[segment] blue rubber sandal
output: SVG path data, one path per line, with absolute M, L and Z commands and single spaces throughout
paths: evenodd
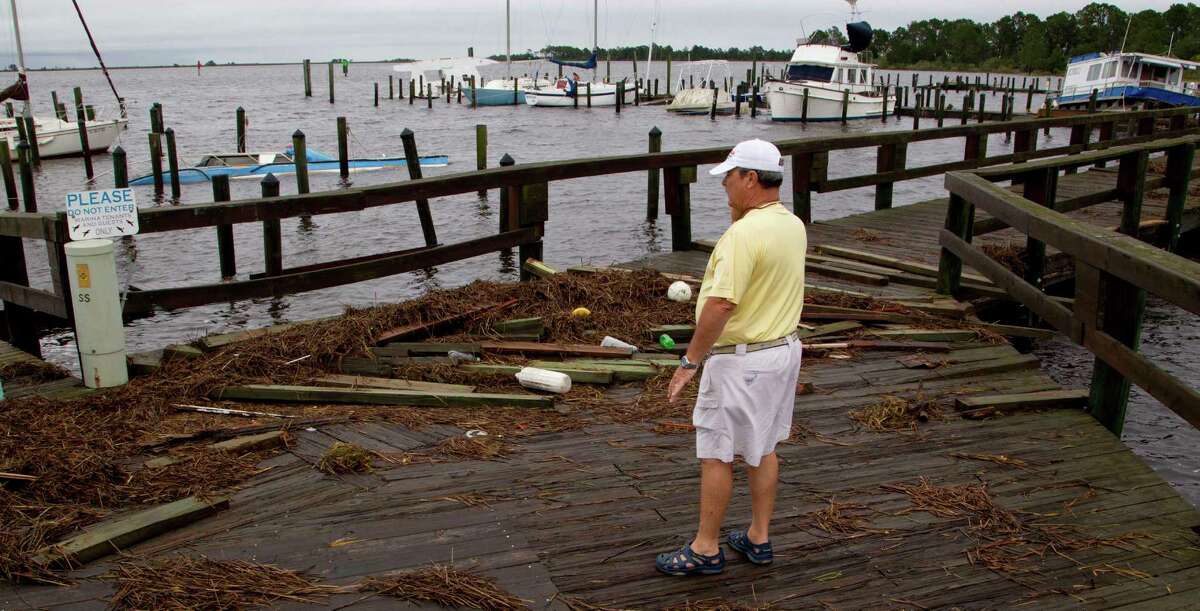
M 751 562 L 758 565 L 764 565 L 772 563 L 773 559 L 773 552 L 772 547 L 769 541 L 761 544 L 754 544 L 750 541 L 746 530 L 730 531 L 727 538 L 729 545 L 735 550 L 744 555 Z
M 659 554 L 656 559 L 656 568 L 663 573 L 676 576 L 717 574 L 724 570 L 725 562 L 723 551 L 719 550 L 718 554 L 710 556 L 698 554 L 692 550 L 689 543 L 678 550 Z

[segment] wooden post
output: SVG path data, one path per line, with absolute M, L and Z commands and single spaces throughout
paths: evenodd
M 981 92 L 979 96 L 978 123 L 983 123 L 986 118 L 986 94 Z
M 751 118 L 756 118 L 758 113 L 758 95 L 759 89 L 757 84 L 753 84 L 751 89 L 750 106 L 750 114 Z
M 95 121 L 95 111 L 93 105 L 84 105 L 85 112 L 85 116 L 88 121 Z
M 52 103 L 52 107 L 54 110 L 56 116 L 59 120 L 66 121 L 68 120 L 65 115 L 65 109 L 60 109 L 60 103 L 58 99 L 57 92 L 52 90 L 51 93 Z
M 1023 198 L 1053 210 L 1055 205 L 1058 173 L 1056 169 L 1043 169 L 1028 174 L 1022 177 L 1023 183 Z M 1046 243 L 1027 236 L 1024 260 L 1025 265 L 1024 280 L 1038 289 L 1044 288 Z M 1026 312 L 1027 317 L 1026 324 L 1032 326 L 1037 324 L 1037 317 L 1031 312 Z M 1023 132 L 1018 132 L 1018 136 Z
M 742 99 L 745 90 L 743 84 L 739 83 L 736 87 L 734 98 L 734 114 L 735 118 L 740 118 L 741 113 Z
M 889 89 L 887 85 L 884 85 L 882 91 L 882 102 L 881 123 L 885 123 L 888 115 L 888 97 Z
M 9 341 L 15 347 L 39 358 L 42 356 L 39 335 L 39 327 L 36 314 L 29 308 L 7 301 L 3 301 L 3 323 L 7 328 Z M 4 263 L 0 267 L 0 281 L 6 282 L 21 286 L 30 286 L 22 238 L 16 237 L 0 237 L 0 258 Z M 18 145 L 19 156 L 25 152 L 21 147 L 28 147 L 23 142 Z M 7 141 L 3 140 L 3 150 L 7 152 Z M 69 303 L 68 293 L 62 296 Z M 7 172 L 11 174 L 11 166 Z
M 337 129 L 339 168 L 340 175 L 343 181 L 348 180 L 349 176 L 348 153 L 348 130 L 346 117 L 342 116 L 336 118 Z
M 801 123 L 806 124 L 808 119 L 809 97 L 809 88 L 803 88 L 801 115 Z
M 432 109 L 433 105 L 432 84 L 429 82 L 426 86 L 426 94 L 427 108 Z
M 306 143 L 306 136 L 302 131 L 297 130 L 292 134 L 293 152 L 293 159 L 296 169 L 296 175 L 298 191 L 299 194 L 305 194 L 310 192 L 310 187 Z
M 658 215 L 658 207 L 660 180 L 660 171 L 657 169 L 651 169 L 647 171 L 648 176 L 647 189 L 647 207 L 646 218 L 648 221 L 657 219 Z M 655 153 L 661 152 L 661 139 L 662 133 L 660 129 L 655 126 L 649 132 L 648 153 Z
M 19 201 L 17 191 L 16 179 L 13 170 L 11 153 L 7 139 L 0 139 L 0 173 L 3 177 L 4 184 L 7 201 L 7 208 L 10 210 L 17 210 L 19 206 Z
M 518 80 L 514 78 L 513 81 L 513 105 L 519 105 L 519 93 Z
M 405 128 L 401 134 L 408 172 L 411 179 L 416 180 L 422 178 L 422 173 L 414 133 L 411 129 Z M 437 246 L 437 241 L 436 233 L 427 199 L 417 199 L 416 205 L 423 234 L 427 246 Z
M 17 120 L 18 125 L 24 126 L 24 136 L 30 147 L 31 162 L 33 167 L 40 168 L 40 148 L 38 142 L 35 122 L 33 117 L 19 117 Z M 90 159 L 90 150 L 88 156 Z
M 1043 106 L 1043 111 L 1042 115 L 1046 118 L 1051 118 L 1051 104 L 1049 95 L 1045 95 Z M 1043 130 L 1043 135 L 1050 135 L 1050 126 L 1048 123 Z
M 1116 126 L 1116 121 L 1112 120 L 1100 124 L 1097 140 L 1099 142 L 1107 142 L 1112 140 L 1115 138 Z M 1107 163 L 1106 161 L 1099 161 L 1094 164 L 1094 167 L 1098 168 L 1102 168 L 1106 167 Z
M 395 96 L 395 90 L 394 75 L 388 74 L 388 99 L 393 100 Z
M 118 145 L 111 153 L 112 159 L 114 183 L 114 187 L 119 189 L 128 187 L 127 155 L 123 148 Z
M 1027 93 L 1026 106 L 1025 110 L 1027 114 L 1031 112 L 1032 104 L 1032 99 L 1035 91 L 1036 85 L 1036 81 L 1029 85 Z
M 311 65 L 311 59 L 303 59 L 303 75 L 304 93 L 305 97 L 312 97 Z
M 905 170 L 907 143 L 883 144 L 877 150 L 877 175 L 898 170 Z M 876 185 L 875 200 L 875 209 L 879 210 L 891 208 L 894 188 L 894 182 L 887 182 Z
M 510 218 L 515 217 L 517 228 L 532 228 L 536 230 L 537 240 L 533 242 L 520 244 L 518 248 L 518 258 L 520 262 L 520 281 L 532 281 L 537 277 L 525 268 L 524 262 L 531 258 L 540 260 L 544 257 L 542 237 L 544 233 L 544 224 L 548 219 L 548 183 L 538 183 L 514 186 L 506 189 L 513 191 L 510 195 L 510 207 L 515 203 L 515 210 L 510 211 Z
M 161 134 L 153 131 L 148 134 L 149 140 L 149 145 L 155 196 L 161 196 L 164 190 L 163 183 Z
M 1147 291 L 1105 272 L 1100 272 L 1097 290 L 1100 300 L 1101 322 L 1085 321 L 1085 334 L 1097 327 L 1132 350 L 1138 350 Z M 1123 429 L 1131 382 L 1098 356 L 1095 360 L 1089 400 L 1091 414 L 1115 435 L 1120 436 Z M 1125 155 L 1120 160 L 1117 183 L 1117 189 L 1124 206 L 1119 232 L 1136 237 L 1139 229 L 1148 151 L 1140 151 Z
M 1169 190 L 1168 201 L 1165 217 L 1167 224 L 1167 244 L 1166 249 L 1170 252 L 1176 252 L 1179 243 L 1182 217 L 1187 198 L 1195 150 L 1195 144 L 1185 144 L 1170 148 L 1167 152 L 1167 168 L 1166 172 L 1167 186 Z
M 715 85 L 711 88 L 712 96 L 712 100 L 710 108 L 710 120 L 715 120 L 717 113 L 718 91 Z
M 374 81 L 374 89 L 373 106 L 378 108 L 379 104 L 379 83 Z
M 957 194 L 951 193 L 947 210 L 945 228 L 964 241 L 970 242 L 973 238 L 974 206 Z M 937 292 L 941 294 L 954 295 L 958 293 L 960 287 L 962 267 L 962 260 L 954 253 L 943 247 L 940 254 Z
M 236 142 L 237 152 L 242 153 L 246 152 L 246 114 L 244 108 L 240 106 L 235 110 L 236 122 Z
M 624 97 L 624 81 L 622 80 L 616 84 L 616 89 L 615 110 L 616 114 L 620 115 Z
M 970 114 L 971 104 L 973 101 L 973 95 L 969 92 L 964 95 L 960 114 L 960 125 L 966 125 Z
M 939 90 L 935 90 L 936 116 L 937 125 L 939 128 L 944 126 L 944 120 L 945 102 L 946 98 L 944 93 Z
M 335 94 L 334 65 L 331 60 L 328 65 L 328 81 L 329 103 L 333 104 L 335 101 Z
M 923 97 L 922 92 L 918 91 L 914 98 L 913 119 L 912 130 L 916 131 L 919 130 L 920 119 L 923 112 Z
M 265 276 L 275 276 L 282 273 L 282 245 L 281 224 L 279 219 L 266 219 L 262 221 L 264 259 L 265 263 Z M 269 173 L 261 182 L 261 192 L 263 198 L 279 197 L 280 193 L 280 183 L 273 173 Z
M 586 104 L 587 108 L 592 108 L 592 101 L 591 82 L 587 82 L 585 88 L 586 100 Z
M 1021 129 L 1016 131 L 1013 145 L 1014 163 L 1022 163 L 1027 161 L 1027 156 L 1036 150 L 1037 142 L 1037 129 Z M 1017 176 L 1012 180 L 1012 184 L 1016 185 L 1023 183 L 1023 177 Z
M 572 100 L 572 104 L 574 109 L 578 109 L 579 105 L 579 97 L 580 97 L 578 89 L 578 84 L 576 84 L 576 88 L 574 94 L 571 96 Z
M 814 176 L 823 176 L 828 160 L 828 152 L 815 153 L 807 152 L 805 153 L 798 153 L 791 156 L 791 176 L 793 207 L 793 213 L 805 223 L 810 223 L 812 219 L 811 210 L 811 188 Z
M 847 118 L 849 99 L 849 89 L 844 89 L 841 104 L 841 122 L 844 126 L 847 122 Z
M 91 156 L 91 151 L 87 132 L 86 119 L 81 88 L 76 86 L 73 90 L 76 109 L 76 116 L 78 124 L 79 142 L 80 142 L 86 176 L 89 181 L 93 179 L 94 175 L 94 171 Z M 36 143 L 36 136 L 31 130 L 30 136 L 32 142 Z M 32 130 L 32 119 L 28 128 Z M 36 147 L 36 144 L 30 145 Z
M 666 82 L 666 94 L 669 98 L 671 94 L 671 83 L 672 85 L 671 70 L 672 62 L 671 55 L 668 51 L 666 61 L 666 74 L 665 78 Z
M 236 274 L 236 259 L 233 226 L 228 223 L 216 226 L 218 254 L 221 273 L 222 278 L 233 278 Z M 212 179 L 213 197 L 214 202 L 225 202 L 230 201 L 229 175 L 213 175 Z
M 488 137 L 487 126 L 484 124 L 477 124 L 475 130 L 476 134 L 476 152 L 477 170 L 481 171 L 487 168 L 487 159 Z M 487 189 L 482 189 L 477 192 L 480 197 L 487 197 Z
M 1093 114 L 1097 112 L 1097 103 L 1098 91 L 1097 89 L 1093 89 L 1090 95 L 1087 107 L 1087 111 L 1089 114 Z
M 162 133 L 164 130 L 162 109 L 162 105 L 156 102 L 151 105 L 150 111 L 151 131 L 153 132 Z
M 664 207 L 667 214 L 671 215 L 672 252 L 691 250 L 690 184 L 696 181 L 696 166 L 676 167 L 663 168 L 663 176 L 665 184 Z
M 504 232 L 510 230 L 509 197 L 510 193 L 508 188 L 500 188 L 500 192 L 499 213 L 498 217 L 499 223 L 498 232 Z M 500 167 L 510 167 L 515 165 L 515 161 L 510 155 L 506 153 L 500 159 L 498 163 Z M 507 253 L 512 251 L 506 249 Z
M 17 149 L 23 205 L 24 212 L 37 212 L 36 190 L 33 175 L 31 156 L 28 143 L 22 141 L 17 145 Z
M 180 180 L 174 128 L 167 128 L 165 132 L 167 151 L 168 165 L 170 176 L 171 195 L 173 199 L 178 200 L 181 194 Z

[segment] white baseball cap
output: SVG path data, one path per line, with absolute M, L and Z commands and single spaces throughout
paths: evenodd
M 724 175 L 735 168 L 742 168 L 748 170 L 753 170 L 775 172 L 782 172 L 784 168 L 784 162 L 778 148 L 771 143 L 760 139 L 752 139 L 737 144 L 729 154 L 725 161 L 710 170 L 710 174 L 714 176 Z

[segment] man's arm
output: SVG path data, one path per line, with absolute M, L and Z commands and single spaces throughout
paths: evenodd
M 708 297 L 703 308 L 687 352 L 689 362 L 700 363 L 724 330 L 724 328 L 736 309 L 736 304 L 723 298 Z M 676 370 L 669 387 L 668 401 L 673 403 L 682 390 L 694 377 L 696 370 L 679 367 Z

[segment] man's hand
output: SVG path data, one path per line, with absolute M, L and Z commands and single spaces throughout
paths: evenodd
M 685 369 L 682 367 L 678 367 L 675 372 L 669 386 L 668 399 L 668 403 L 674 403 L 684 388 L 694 378 L 697 369 Z

